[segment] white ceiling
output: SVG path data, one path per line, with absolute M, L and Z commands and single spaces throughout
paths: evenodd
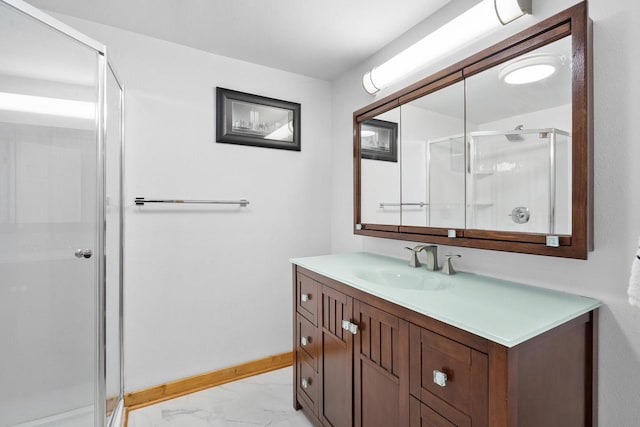
M 36 7 L 120 28 L 222 55 L 322 79 L 331 80 L 363 61 L 412 27 L 452 0 L 188 0 L 27 0 Z
M 531 52 L 467 78 L 464 86 L 460 83 L 445 90 L 438 91 L 413 101 L 412 105 L 452 117 L 462 117 L 466 113 L 466 120 L 471 123 L 481 124 L 570 104 L 572 77 L 571 65 L 572 51 L 571 37 L 565 37 Z M 557 58 L 564 58 L 555 74 L 541 81 L 520 85 L 510 85 L 503 82 L 498 73 L 507 65 L 514 62 L 525 56 L 530 56 L 536 54 L 544 54 Z M 545 127 L 562 127 L 558 124 L 551 124 Z

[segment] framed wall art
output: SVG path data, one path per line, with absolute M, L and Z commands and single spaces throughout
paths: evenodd
M 361 144 L 361 158 L 366 159 L 394 162 L 398 161 L 397 139 L 398 127 L 398 123 L 375 119 L 369 119 L 362 123 L 360 132 Z
M 301 147 L 300 128 L 301 104 L 280 100 L 217 87 L 216 92 L 216 142 L 224 143 L 300 151 Z

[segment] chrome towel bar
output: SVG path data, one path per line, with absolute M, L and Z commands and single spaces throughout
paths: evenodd
M 150 199 L 146 199 L 143 197 L 135 197 L 135 205 L 145 205 L 145 203 L 162 203 L 185 204 L 206 204 L 229 205 L 239 205 L 240 207 L 244 207 L 248 206 L 250 202 L 244 199 L 236 200 L 191 200 L 169 199 L 160 199 L 154 200 Z
M 423 207 L 428 206 L 428 203 L 423 202 L 409 203 L 386 203 L 382 202 L 378 204 L 380 208 L 389 207 L 411 206 L 416 206 Z

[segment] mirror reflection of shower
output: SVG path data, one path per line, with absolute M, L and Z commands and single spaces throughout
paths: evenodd
M 571 234 L 571 174 L 571 138 L 568 132 L 556 128 L 528 129 L 519 124 L 515 129 L 508 131 L 474 131 L 469 133 L 469 165 L 468 190 L 469 194 L 468 217 L 471 228 L 551 234 Z

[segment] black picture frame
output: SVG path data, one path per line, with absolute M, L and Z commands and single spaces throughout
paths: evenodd
M 288 150 L 301 151 L 301 104 L 266 97 L 223 88 L 216 87 L 216 142 L 223 143 Z
M 398 123 L 375 119 L 370 119 L 363 122 L 360 129 L 361 153 L 361 159 L 367 159 L 394 162 L 398 161 L 397 139 L 398 129 Z

